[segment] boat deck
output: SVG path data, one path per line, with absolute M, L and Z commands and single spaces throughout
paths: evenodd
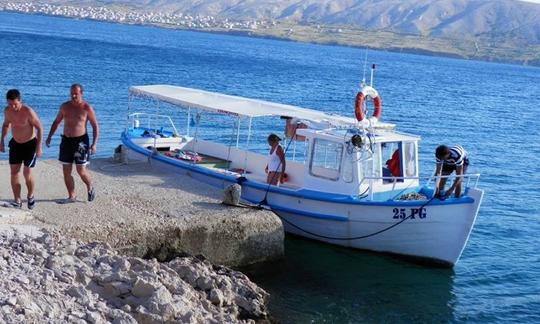
M 244 174 L 242 169 L 230 168 L 232 161 L 227 160 L 216 157 L 209 155 L 199 153 L 196 155 L 202 159 L 199 161 L 174 157 L 177 152 L 173 151 L 160 151 L 161 154 L 169 158 L 173 159 L 177 159 L 186 162 L 195 164 L 198 166 L 217 171 L 225 173 L 234 173 L 238 175 L 242 175 L 246 176 L 249 180 L 258 182 L 262 183 L 266 183 L 266 178 L 267 177 L 251 173 L 249 170 Z M 300 187 L 293 184 L 287 183 L 283 183 L 278 186 L 283 187 L 290 189 L 297 190 L 301 189 Z

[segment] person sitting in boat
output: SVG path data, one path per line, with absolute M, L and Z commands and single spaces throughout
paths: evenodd
M 283 182 L 283 176 L 284 178 L 286 164 L 284 151 L 279 142 L 282 139 L 275 134 L 270 134 L 267 139 L 270 148 L 267 165 L 265 171 L 267 174 L 267 184 L 277 185 L 279 182 Z
M 401 169 L 400 164 L 401 164 L 400 159 L 400 151 L 401 150 L 397 149 L 393 152 L 391 159 L 387 160 L 386 163 L 387 168 L 389 173 L 392 177 L 402 177 Z
M 439 179 L 439 183 L 435 191 L 435 196 L 444 199 L 448 198 L 454 191 L 456 199 L 461 196 L 461 185 L 463 181 L 463 176 L 466 172 L 469 162 L 467 153 L 460 145 L 449 147 L 445 145 L 441 145 L 437 147 L 435 154 L 436 156 L 436 168 L 435 175 L 449 176 L 454 170 L 456 173 L 456 177 L 452 186 L 443 194 L 443 192 L 447 178 L 443 178 Z

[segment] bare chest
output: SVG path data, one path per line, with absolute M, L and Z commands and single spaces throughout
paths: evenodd
M 6 116 L 9 120 L 13 128 L 14 127 L 21 127 L 29 125 L 29 114 L 24 111 L 10 111 L 6 113 Z
M 87 120 L 87 116 L 88 116 L 87 112 L 84 108 L 80 108 L 70 107 L 70 108 L 64 110 L 64 118 L 66 122 L 71 123 L 77 123 L 84 122 Z

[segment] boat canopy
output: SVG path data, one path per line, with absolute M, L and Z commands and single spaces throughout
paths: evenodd
M 129 90 L 132 95 L 151 98 L 157 100 L 169 103 L 173 105 L 201 109 L 201 110 L 230 115 L 247 117 L 280 116 L 312 121 L 316 122 L 327 123 L 332 127 L 347 126 L 354 126 L 358 124 L 356 119 L 304 108 L 254 99 L 245 98 L 237 96 L 228 95 L 189 88 L 167 85 L 146 85 L 142 86 L 132 86 Z M 380 126 L 392 127 L 395 125 L 390 124 L 380 123 Z

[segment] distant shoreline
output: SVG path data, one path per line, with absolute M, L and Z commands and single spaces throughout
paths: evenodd
M 470 60 L 540 67 L 540 45 L 531 45 L 525 48 L 515 48 L 510 46 L 502 47 L 495 47 L 487 44 L 464 40 L 458 40 L 399 34 L 383 31 L 371 31 L 349 26 L 309 25 L 302 25 L 279 22 L 270 28 L 259 29 L 223 28 L 216 27 L 198 28 L 188 28 L 176 25 L 157 23 L 146 23 L 127 21 L 120 21 L 63 15 L 58 15 L 35 12 L 24 12 L 13 10 L 0 10 L 1 12 L 43 16 L 112 23 L 126 25 L 146 26 L 196 32 L 288 41 L 302 43 L 359 48 L 366 48 L 383 51 Z
M 361 44 L 353 43 L 343 42 L 338 37 L 336 40 L 304 39 L 297 39 L 294 37 L 286 37 L 252 31 L 232 30 L 231 31 L 204 29 L 196 29 L 176 28 L 168 26 L 163 26 L 155 24 L 137 24 L 143 26 L 152 26 L 162 28 L 190 31 L 224 35 L 230 35 L 255 38 L 287 41 L 299 43 L 313 44 L 357 48 L 366 48 L 383 51 L 422 55 L 436 57 L 441 57 L 468 60 L 528 66 L 540 67 L 540 46 L 538 46 L 538 53 L 537 57 L 531 58 L 501 58 L 493 56 L 488 56 L 480 54 L 472 55 L 466 52 L 453 49 L 449 51 L 442 51 L 434 49 L 430 49 L 423 46 L 419 47 L 407 46 L 374 46 L 366 42 Z M 425 43 L 425 38 L 414 35 L 407 35 L 393 34 L 397 37 L 401 36 L 406 37 L 418 38 L 420 40 L 424 39 L 424 43 L 429 44 L 429 40 Z M 365 33 L 372 37 L 379 32 L 375 32 L 365 31 Z M 508 50 L 504 48 L 490 48 L 496 50 L 503 51 Z M 434 42 L 445 41 L 444 39 L 434 39 Z M 446 40 L 449 42 L 455 42 L 455 40 Z

